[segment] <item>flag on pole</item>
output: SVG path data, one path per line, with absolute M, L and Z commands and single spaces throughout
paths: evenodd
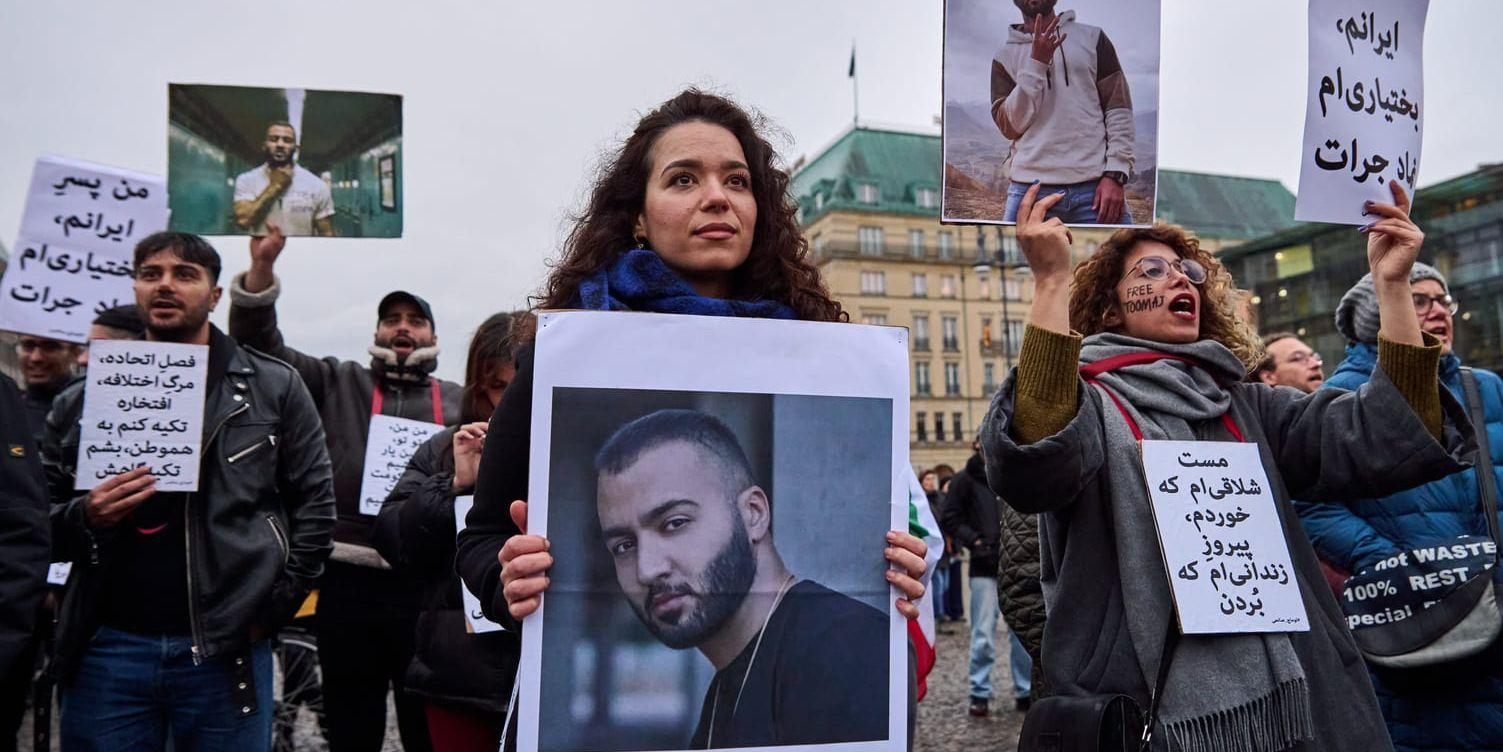
M 848 78 L 854 78 L 856 74 L 856 51 L 854 43 L 853 44 L 849 63 Z
M 925 595 L 918 603 L 920 614 L 918 619 L 908 621 L 908 632 L 915 649 L 917 688 L 916 700 L 922 700 L 927 690 L 926 679 L 934 665 L 936 658 L 935 644 L 936 630 L 934 599 L 941 595 L 932 592 L 933 574 L 943 548 L 943 540 L 924 491 L 916 475 L 909 474 L 909 533 L 924 540 L 928 550 L 925 558 L 926 570 L 923 580 Z

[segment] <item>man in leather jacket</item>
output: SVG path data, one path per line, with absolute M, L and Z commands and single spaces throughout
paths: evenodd
M 145 466 L 111 478 L 85 493 L 73 492 L 85 382 L 76 383 L 60 394 L 48 421 L 44 455 L 54 504 L 51 511 L 55 558 L 75 563 L 61 610 L 57 655 L 63 693 L 63 749 L 144 749 L 265 751 L 269 745 L 273 679 L 268 634 L 290 619 L 322 569 L 329 552 L 333 515 L 332 477 L 322 427 L 307 388 L 289 365 L 237 344 L 207 321 L 220 296 L 218 253 L 199 236 L 164 231 L 143 239 L 134 252 L 135 296 L 147 326 L 146 340 L 209 346 L 199 489 L 192 492 L 157 492 Z
M 430 746 L 423 701 L 405 692 L 405 672 L 413 657 L 420 589 L 418 579 L 392 568 L 375 550 L 372 538 L 379 506 L 362 506 L 360 492 L 370 421 L 373 413 L 452 426 L 460 421 L 460 385 L 431 377 L 437 365 L 438 345 L 431 309 L 425 300 L 405 291 L 395 291 L 381 299 L 369 364 L 311 356 L 286 345 L 279 327 L 275 304 L 282 289 L 273 267 L 286 242 L 277 225 L 271 223 L 268 235 L 250 239 L 250 268 L 230 281 L 229 333 L 239 341 L 290 363 L 306 381 L 325 427 L 333 469 L 337 514 L 333 553 L 320 583 L 315 629 L 318 636 L 326 726 L 332 752 L 378 752 L 384 739 L 388 689 L 393 690 L 403 748 L 409 752 L 425 752 Z

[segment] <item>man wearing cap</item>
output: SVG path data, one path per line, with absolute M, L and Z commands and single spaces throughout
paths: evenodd
M 1337 505 L 1294 502 L 1316 551 L 1337 567 L 1355 574 L 1398 552 L 1452 542 L 1461 535 L 1487 536 L 1476 472 L 1469 469 L 1410 490 L 1379 499 L 1351 498 Z M 1374 674 L 1374 686 L 1396 750 L 1503 749 L 1503 667 L 1485 655 L 1485 660 L 1472 660 L 1475 671 L 1459 671 L 1443 683 L 1414 682 L 1387 672 Z M 1346 356 L 1323 387 L 1355 390 L 1373 378 L 1379 343 L 1378 305 L 1370 274 L 1343 295 L 1336 312 L 1336 327 L 1347 340 Z M 1461 304 L 1451 295 L 1445 278 L 1435 268 L 1416 262 L 1411 273 L 1411 294 L 1415 313 L 1428 344 L 1441 348 L 1440 379 L 1462 405 L 1468 405 L 1460 377 L 1461 361 L 1454 351 L 1454 319 Z M 1489 435 L 1503 436 L 1503 380 L 1489 370 L 1473 369 Z M 1490 448 L 1496 485 L 1503 489 L 1503 441 L 1493 438 Z
M 282 291 L 273 267 L 286 242 L 279 228 L 272 223 L 269 234 L 250 239 L 250 267 L 230 282 L 229 332 L 236 340 L 290 363 L 304 378 L 322 416 L 333 466 L 338 519 L 334 534 L 334 551 L 320 581 L 317 627 L 327 727 L 332 750 L 379 750 L 384 736 L 387 687 L 395 688 L 398 722 L 404 748 L 410 752 L 430 748 L 422 702 L 405 696 L 402 677 L 412 657 L 414 629 L 419 608 L 416 583 L 391 569 L 372 546 L 374 516 L 361 513 L 359 498 L 370 419 L 373 413 L 452 426 L 460 420 L 460 385 L 432 378 L 439 353 L 431 308 L 420 296 L 395 290 L 380 300 L 369 364 L 309 356 L 286 345 L 278 326 L 275 302 Z

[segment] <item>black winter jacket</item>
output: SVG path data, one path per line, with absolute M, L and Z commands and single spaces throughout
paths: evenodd
M 374 391 L 379 383 L 383 393 L 381 414 L 427 422 L 435 421 L 430 385 L 380 379 L 367 364 L 310 356 L 287 346 L 279 329 L 275 302 L 280 293 L 280 282 L 256 294 L 244 290 L 242 273 L 231 280 L 230 290 L 229 332 L 236 340 L 289 363 L 305 381 L 327 433 L 338 519 L 334 531 L 335 549 L 321 584 L 320 604 L 351 600 L 416 608 L 415 584 L 382 569 L 370 539 L 376 517 L 360 513 L 359 499 Z M 456 424 L 460 416 L 460 386 L 452 382 L 439 381 L 444 425 Z
M 977 452 L 968 460 L 964 470 L 953 477 L 948 493 L 943 504 L 942 529 L 953 538 L 955 544 L 970 549 L 970 576 L 996 578 L 998 573 L 999 560 L 998 555 L 1001 532 L 1000 509 L 1002 502 L 989 488 L 981 455 Z
M 417 620 L 414 657 L 406 672 L 406 690 L 437 704 L 497 715 L 504 715 L 520 657 L 520 640 L 516 631 L 475 634 L 467 633 L 459 576 L 455 573 L 456 527 L 454 516 L 454 462 L 452 441 L 456 428 L 447 428 L 418 448 L 401 478 L 381 508 L 373 536 L 377 551 L 398 569 L 420 579 L 421 612 Z
M 0 675 L 8 675 L 13 661 L 19 658 L 31 642 L 38 604 L 45 591 L 45 580 L 49 559 L 49 534 L 46 485 L 41 462 L 26 419 L 26 409 L 14 381 L 0 373 Z
M 163 585 L 189 587 L 190 628 L 194 646 L 202 658 L 237 654 L 249 648 L 253 628 L 267 635 L 291 619 L 322 569 L 331 549 L 334 505 L 330 467 L 323 430 L 311 397 L 295 371 L 285 363 L 239 345 L 216 328 L 212 330 L 199 487 L 185 505 L 189 582 Z M 83 514 L 87 493 L 72 491 L 79 445 L 84 383 L 80 380 L 59 394 L 49 419 L 44 458 L 52 488 L 51 518 L 55 560 L 75 562 L 60 613 L 57 644 L 59 670 L 67 678 L 98 626 L 99 587 L 104 568 L 130 565 L 114 556 L 111 529 L 93 529 Z M 226 363 L 221 377 L 215 363 Z
M 997 584 L 1000 610 L 1009 629 L 1016 634 L 1032 660 L 1032 698 L 1037 699 L 1047 695 L 1042 669 L 1042 646 L 1045 623 L 1045 605 L 1040 581 L 1041 563 L 1037 515 L 1020 513 L 1005 503 L 1000 506 L 1001 516 L 1001 532 L 998 579 Z

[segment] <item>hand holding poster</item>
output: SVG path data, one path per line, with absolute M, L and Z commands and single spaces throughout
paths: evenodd
M 906 748 L 906 627 L 884 575 L 883 536 L 888 529 L 908 530 L 909 490 L 906 332 L 890 327 L 635 313 L 543 313 L 536 348 L 528 519 L 529 532 L 547 536 L 554 559 L 541 607 L 525 620 L 517 748 L 523 752 L 593 752 L 716 748 L 902 751 Z
M 131 284 L 132 249 L 141 238 L 166 228 L 168 216 L 165 185 L 162 178 L 76 160 L 47 156 L 36 161 L 13 262 L 0 281 L 0 329 L 75 342 L 85 342 L 93 316 L 102 310 L 134 301 Z
M 1393 203 L 1388 183 L 1398 180 L 1412 197 L 1419 167 L 1423 127 L 1423 38 L 1429 0 L 1309 0 L 1309 70 L 1303 152 L 1295 219 L 1362 225 L 1374 219 L 1363 214 L 1363 201 Z
M 461 602 L 467 628 L 470 633 L 481 634 L 505 630 L 503 626 L 486 618 L 478 598 L 463 581 L 460 582 Z M 454 513 L 457 533 L 464 530 L 468 513 L 473 504 L 474 497 L 470 495 L 456 496 L 454 503 Z
M 203 345 L 103 339 L 90 346 L 75 488 L 89 490 L 105 480 L 143 465 L 149 467 L 158 491 L 197 491 L 204 417 L 208 347 Z
M 383 503 L 405 471 L 408 463 L 418 447 L 444 428 L 440 425 L 383 415 L 373 415 L 370 423 L 360 495 L 360 513 L 373 516 L 378 514 Z
M 1281 523 L 1256 444 L 1231 442 L 1142 441 L 1144 468 L 1163 555 L 1183 634 L 1308 631 L 1309 627 Z

